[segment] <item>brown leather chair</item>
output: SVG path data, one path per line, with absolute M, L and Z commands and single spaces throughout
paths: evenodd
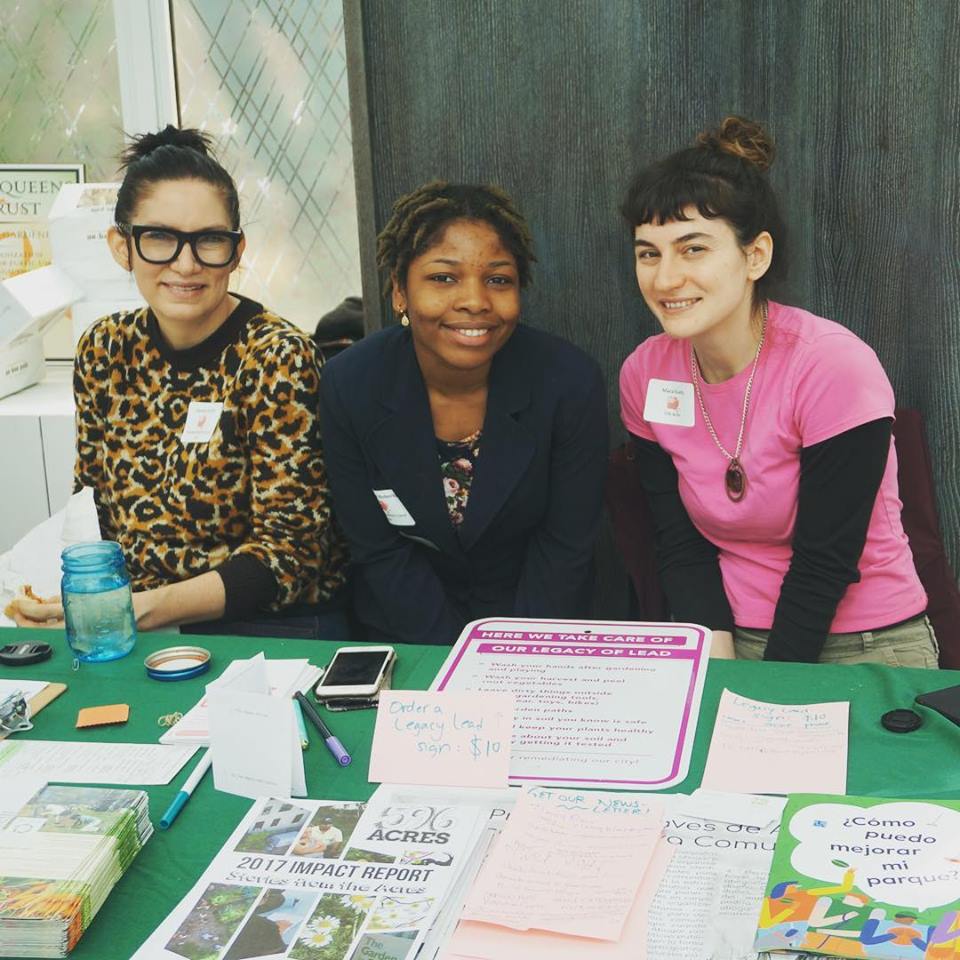
M 944 550 L 938 519 L 930 456 L 919 411 L 902 407 L 896 411 L 894 434 L 898 456 L 898 478 L 903 507 L 902 522 L 910 544 L 918 574 L 928 596 L 928 614 L 936 632 L 940 648 L 940 667 L 960 670 L 960 590 Z M 616 545 L 629 575 L 636 595 L 636 619 L 657 621 L 669 618 L 668 606 L 657 577 L 653 523 L 638 477 L 638 466 L 632 458 L 632 445 L 626 444 L 614 450 L 610 456 L 605 495 Z

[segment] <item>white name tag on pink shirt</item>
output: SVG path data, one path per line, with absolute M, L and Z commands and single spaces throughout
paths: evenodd
M 685 427 L 693 427 L 695 422 L 694 391 L 692 383 L 686 382 L 662 380 L 653 378 L 648 381 L 643 417 L 646 421 Z
M 189 404 L 186 421 L 181 434 L 181 443 L 206 443 L 210 441 L 217 426 L 224 406 L 222 402 L 207 402 L 193 401 Z

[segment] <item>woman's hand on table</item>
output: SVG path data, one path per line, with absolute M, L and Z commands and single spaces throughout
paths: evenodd
M 710 655 L 711 658 L 725 659 L 735 659 L 736 657 L 732 631 L 713 631 L 711 644 Z

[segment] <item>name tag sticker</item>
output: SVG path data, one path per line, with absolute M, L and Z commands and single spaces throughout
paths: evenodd
M 395 526 L 414 526 L 416 522 L 397 495 L 390 489 L 372 490 L 389 523 Z
M 661 380 L 653 378 L 649 381 L 645 400 L 644 419 L 650 422 L 686 427 L 693 427 L 695 422 L 694 405 L 694 391 L 692 383 L 686 382 Z
M 193 401 L 189 404 L 186 421 L 181 434 L 181 443 L 206 443 L 210 441 L 219 422 L 223 407 L 223 402 L 205 402 Z

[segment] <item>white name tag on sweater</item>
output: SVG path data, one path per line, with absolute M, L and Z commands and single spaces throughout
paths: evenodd
M 648 383 L 643 416 L 646 421 L 685 427 L 693 427 L 695 422 L 694 405 L 694 391 L 692 383 L 686 382 L 661 380 L 653 378 Z
M 399 498 L 391 489 L 372 490 L 389 523 L 395 526 L 414 526 L 416 522 Z
M 186 421 L 181 434 L 181 443 L 206 443 L 210 441 L 217 426 L 224 406 L 223 402 L 207 402 L 193 401 L 189 404 Z

